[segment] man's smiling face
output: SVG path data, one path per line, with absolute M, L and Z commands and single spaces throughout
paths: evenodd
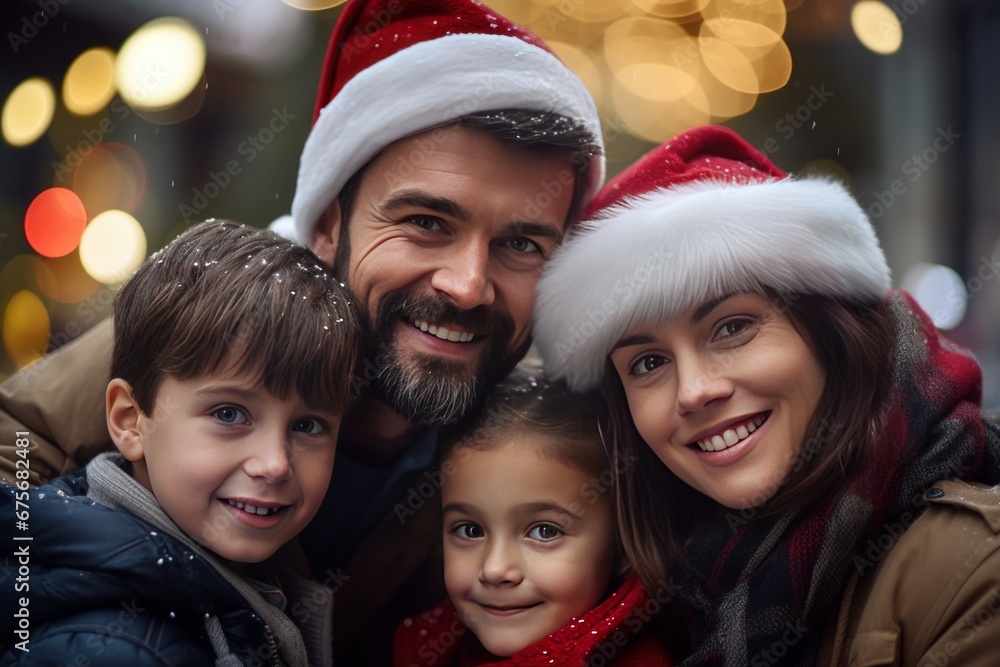
M 335 267 L 350 287 L 370 329 L 366 338 L 366 360 L 380 370 L 371 389 L 410 422 L 447 423 L 455 420 L 477 401 L 485 388 L 502 378 L 524 354 L 529 346 L 534 290 L 542 267 L 562 238 L 573 194 L 573 169 L 568 158 L 531 152 L 505 144 L 477 130 L 455 125 L 406 138 L 389 145 L 366 167 L 359 186 L 346 233 L 346 266 Z M 325 236 L 330 248 L 339 237 L 339 204 L 330 208 Z

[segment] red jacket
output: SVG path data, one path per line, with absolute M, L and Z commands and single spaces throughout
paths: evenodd
M 509 658 L 498 658 L 486 652 L 458 616 L 453 605 L 447 600 L 414 618 L 407 618 L 396 631 L 393 652 L 393 667 L 513 667 L 520 666 L 543 667 L 587 667 L 591 657 L 602 654 L 606 660 L 600 664 L 618 667 L 670 667 L 673 663 L 668 654 L 666 644 L 654 635 L 655 630 L 650 620 L 660 607 L 659 601 L 651 600 L 636 577 L 629 577 L 617 590 L 591 611 L 548 636 L 528 646 Z

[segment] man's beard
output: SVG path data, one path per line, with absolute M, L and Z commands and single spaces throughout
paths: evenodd
M 396 292 L 386 296 L 380 304 L 374 323 L 369 315 L 364 340 L 366 358 L 377 366 L 378 372 L 370 387 L 374 394 L 408 421 L 420 424 L 452 424 L 481 402 L 488 390 L 511 371 L 530 347 L 530 336 L 512 348 L 515 326 L 509 315 L 496 313 L 483 305 L 468 311 L 459 309 L 435 297 L 411 295 Z M 412 359 L 404 359 L 396 340 L 397 327 L 402 323 L 413 327 L 412 320 L 422 320 L 457 325 L 475 333 L 477 339 L 486 336 L 486 344 L 476 365 L 471 368 L 465 363 L 425 354 L 415 354 Z

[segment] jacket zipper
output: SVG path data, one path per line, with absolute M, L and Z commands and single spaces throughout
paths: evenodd
M 268 664 L 272 667 L 282 667 L 279 653 L 273 633 L 267 623 L 264 623 L 264 635 L 267 643 L 268 653 Z

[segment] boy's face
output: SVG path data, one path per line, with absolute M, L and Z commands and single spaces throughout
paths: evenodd
M 546 444 L 545 438 L 532 434 L 514 433 L 511 442 L 489 450 L 457 449 L 448 460 L 456 467 L 443 483 L 445 583 L 460 616 L 489 652 L 505 658 L 548 635 L 596 606 L 602 599 L 611 577 L 614 559 L 614 537 L 608 493 L 595 493 L 590 474 L 539 454 Z
M 279 401 L 247 377 L 228 373 L 181 381 L 166 376 L 158 392 L 151 416 L 136 409 L 134 437 L 124 445 L 115 438 L 121 452 L 134 463 L 135 477 L 150 490 L 168 515 L 189 536 L 224 559 L 239 563 L 261 562 L 299 533 L 313 517 L 327 492 L 332 470 L 341 415 L 311 409 L 299 398 Z M 112 404 L 109 421 L 115 416 Z

